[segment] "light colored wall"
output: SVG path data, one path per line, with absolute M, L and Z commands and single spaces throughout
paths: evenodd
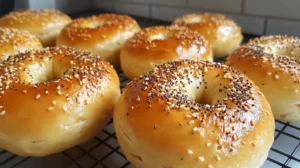
M 212 12 L 221 12 L 234 19 L 242 28 L 243 32 L 256 35 L 271 34 L 285 34 L 299 36 L 300 38 L 300 0 L 15 0 L 16 4 L 15 5 L 16 8 L 31 8 L 35 9 L 44 8 L 56 8 L 67 13 L 72 13 L 87 10 L 93 8 L 97 8 L 109 11 L 128 14 L 167 21 L 171 21 L 177 17 L 189 13 Z
M 87 10 L 92 8 L 92 0 L 55 0 L 56 2 L 56 7 L 57 9 L 67 13 L 71 13 L 81 11 Z
M 15 0 L 15 9 L 24 8 L 38 9 L 43 8 L 55 8 L 62 11 L 68 13 L 72 13 L 87 10 L 92 8 L 92 0 Z
M 93 0 L 92 7 L 103 9 L 109 11 L 129 14 L 167 21 L 171 21 L 177 17 L 188 13 L 211 12 L 221 12 L 234 19 L 242 27 L 244 32 L 246 33 L 258 35 L 269 34 L 285 34 L 299 36 L 300 38 L 300 0 Z

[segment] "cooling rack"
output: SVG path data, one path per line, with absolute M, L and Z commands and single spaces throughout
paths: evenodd
M 4 150 L 0 150 L 0 167 L 3 168 L 134 168 L 126 159 L 121 150 L 116 137 L 113 126 L 113 120 L 111 120 L 102 131 L 101 131 L 91 140 L 83 145 L 77 146 L 60 153 L 45 157 L 24 157 L 18 156 Z M 300 168 L 300 123 L 288 123 L 276 121 L 276 127 L 274 137 L 274 142 L 269 154 L 268 158 L 262 167 L 265 168 L 278 168 L 282 167 L 287 168 Z M 164 25 L 169 23 L 165 22 L 157 21 L 143 18 L 135 17 L 140 25 L 143 27 L 154 25 Z M 121 88 L 124 88 L 129 81 L 125 76 L 120 68 L 117 68 L 121 84 Z M 73 17 L 84 16 L 94 14 L 103 13 L 103 11 L 93 10 L 85 13 L 73 15 Z M 245 35 L 245 41 L 254 36 Z M 223 62 L 225 60 L 220 58 L 219 62 Z

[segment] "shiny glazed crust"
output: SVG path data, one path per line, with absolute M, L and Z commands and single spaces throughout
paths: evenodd
M 133 79 L 153 69 L 155 65 L 159 65 L 165 63 L 169 61 L 173 61 L 183 59 L 200 60 L 204 60 L 213 61 L 212 52 L 211 46 L 208 41 L 201 36 L 196 33 L 192 32 L 187 29 L 174 27 L 155 26 L 157 27 L 152 27 L 146 28 L 141 31 L 137 33 L 127 41 L 121 50 L 121 65 L 122 69 L 125 74 L 129 79 Z
M 0 27 L 14 28 L 21 30 L 25 30 L 36 36 L 42 43 L 44 47 L 51 46 L 55 46 L 56 41 L 57 37 L 64 26 L 71 22 L 71 18 L 65 14 L 59 11 L 52 9 L 31 10 L 29 9 L 23 9 L 21 10 L 17 10 L 10 13 L 0 18 Z
M 18 155 L 27 156 L 43 156 L 62 151 L 68 148 L 82 143 L 90 139 L 105 125 L 112 114 L 113 108 L 120 94 L 119 81 L 117 74 L 110 64 L 96 56 L 91 56 L 89 52 L 67 48 L 45 48 L 45 49 L 34 51 L 29 51 L 15 55 L 9 57 L 7 61 L 3 62 L 0 67 L 0 95 L 0 128 L 1 132 L 0 139 L 0 148 L 5 149 Z
M 243 72 L 252 79 L 265 95 L 271 105 L 275 118 L 282 121 L 295 122 L 300 122 L 300 73 L 300 41 L 297 37 L 279 36 L 266 36 L 258 38 L 249 41 L 249 43 L 236 50 L 232 55 L 228 57 L 227 64 Z
M 229 55 L 233 51 L 240 46 L 243 38 L 240 27 L 231 19 L 221 14 L 209 13 L 202 14 L 189 14 L 181 17 L 174 20 L 173 25 L 181 26 L 186 27 L 201 34 L 203 36 L 211 43 L 214 57 L 220 57 Z
M 273 141 L 274 127 L 274 118 L 267 100 L 254 84 L 244 75 L 220 63 L 212 63 L 201 61 L 197 62 L 193 61 L 182 60 L 167 63 L 157 67 L 152 71 L 128 84 L 124 90 L 114 110 L 114 124 L 117 137 L 123 152 L 127 158 L 135 167 L 142 168 L 167 167 L 186 168 L 212 167 L 217 168 L 234 168 L 238 167 L 249 168 L 258 168 L 263 164 Z
M 0 62 L 8 58 L 9 55 L 17 54 L 17 53 L 25 51 L 31 49 L 41 49 L 42 47 L 42 45 L 40 41 L 33 35 L 32 35 L 26 31 L 20 31 L 16 29 L 4 28 L 0 28 Z
M 126 15 L 110 14 L 100 14 L 102 15 L 87 17 L 89 18 L 80 18 L 75 20 L 64 28 L 61 33 L 57 41 L 57 46 L 64 46 L 62 45 L 78 48 L 86 49 L 94 54 L 99 55 L 104 59 L 114 65 L 120 65 L 120 59 L 119 57 L 120 53 L 120 49 L 127 39 L 128 39 L 136 32 L 140 30 L 140 28 L 134 19 Z

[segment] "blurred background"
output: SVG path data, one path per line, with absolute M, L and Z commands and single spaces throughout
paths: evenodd
M 234 19 L 243 29 L 244 33 L 255 35 L 272 34 L 284 34 L 300 36 L 300 0 L 14 0 L 0 0 L 0 15 L 3 15 L 13 9 L 26 8 L 31 8 L 35 9 L 42 8 L 55 8 L 69 14 L 73 14 L 78 12 L 99 9 L 111 12 L 124 13 L 158 20 L 171 21 L 176 17 L 180 16 L 187 13 L 212 12 L 220 12 L 225 14 Z

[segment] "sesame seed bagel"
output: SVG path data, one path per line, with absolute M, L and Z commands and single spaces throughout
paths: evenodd
M 212 167 L 217 168 L 234 168 L 238 167 L 249 168 L 259 168 L 266 159 L 273 140 L 274 128 L 274 119 L 268 102 L 255 85 L 249 79 L 239 72 L 219 63 L 212 63 L 201 61 L 194 61 L 182 60 L 167 63 L 157 67 L 152 71 L 131 82 L 124 90 L 114 110 L 114 124 L 117 137 L 123 152 L 127 158 L 135 167 L 142 168 L 167 167 L 186 168 Z
M 181 60 L 179 59 L 204 60 L 213 61 L 212 52 L 211 46 L 208 41 L 201 36 L 196 33 L 192 32 L 187 29 L 180 28 L 176 27 L 171 27 L 158 26 L 146 28 L 141 31 L 136 33 L 133 37 L 128 40 L 122 48 L 120 57 L 122 70 L 129 79 L 132 79 L 141 75 L 153 69 L 155 65 L 159 65 L 170 61 Z
M 89 52 L 67 48 L 47 48 L 39 50 L 25 52 L 10 57 L 0 65 L 0 128 L 1 132 L 0 141 L 0 147 L 18 155 L 27 156 L 43 156 L 62 151 L 70 147 L 83 143 L 91 138 L 106 124 L 112 113 L 113 108 L 120 94 L 119 81 L 117 74 L 110 64 L 96 56 L 92 56 Z
M 65 14 L 59 11 L 52 9 L 43 9 L 37 10 L 23 9 L 21 10 L 17 10 L 10 13 L 0 18 L 0 27 L 14 28 L 21 30 L 25 30 L 36 36 L 42 43 L 44 47 L 51 46 L 55 46 L 56 41 L 57 37 L 64 26 L 71 22 L 71 18 Z
M 42 47 L 42 45 L 40 41 L 33 35 L 32 35 L 26 31 L 20 31 L 16 29 L 4 28 L 0 28 L 0 62 L 8 58 L 9 55 L 17 54 L 17 53 L 25 51 L 29 49 L 41 49 Z
M 211 43 L 214 57 L 221 57 L 229 55 L 233 51 L 240 46 L 243 38 L 240 27 L 231 19 L 221 14 L 209 13 L 205 13 L 203 14 L 189 14 L 181 17 L 174 20 L 173 25 L 182 26 L 199 33 L 202 35 Z
M 276 119 L 283 121 L 294 122 L 300 122 L 300 74 L 300 41 L 297 37 L 279 36 L 266 36 L 250 40 L 249 43 L 236 50 L 227 60 L 227 64 L 245 73 L 248 77 L 252 79 L 255 83 L 265 95 L 269 102 Z
M 132 18 L 126 15 L 110 14 L 101 14 L 101 15 L 84 18 L 80 18 L 75 20 L 64 28 L 61 33 L 57 41 L 57 46 L 68 46 L 85 49 L 93 53 L 93 54 L 100 55 L 104 59 L 114 65 L 120 65 L 120 49 L 125 42 L 136 32 L 140 30 L 140 28 L 136 21 Z

